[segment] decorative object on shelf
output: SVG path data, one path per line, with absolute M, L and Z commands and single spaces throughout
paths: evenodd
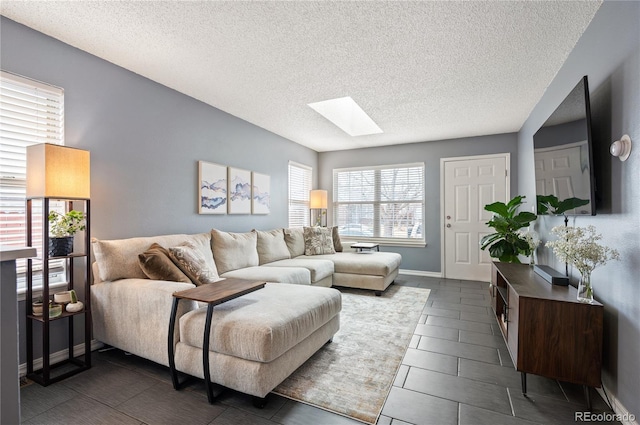
M 42 316 L 43 308 L 43 303 L 40 299 L 40 301 L 34 301 L 32 304 L 32 314 L 35 316 Z
M 310 226 L 314 226 L 327 227 L 327 220 L 328 192 L 325 190 L 311 190 L 309 194 L 310 222 Z
M 270 214 L 270 176 L 252 171 L 252 214 Z
M 558 236 L 558 240 L 546 242 L 546 246 L 552 248 L 555 255 L 561 260 L 576 267 L 581 276 L 579 283 L 577 297 L 582 302 L 593 303 L 593 289 L 591 281 L 591 273 L 597 266 L 606 264 L 608 260 L 619 260 L 619 255 L 618 251 L 605 246 L 598 243 L 602 238 L 601 234 L 597 234 L 594 226 L 590 225 L 585 228 L 566 226 L 555 226 L 551 231 L 554 235 Z
M 222 165 L 202 161 L 198 161 L 199 201 L 198 210 L 199 214 L 226 214 L 227 210 L 227 167 Z
M 610 152 L 613 157 L 618 157 L 620 161 L 626 161 L 630 155 L 632 144 L 630 136 L 626 134 L 621 137 L 621 139 L 612 143 L 610 147 Z
M 251 172 L 249 171 L 232 167 L 228 167 L 228 214 L 251 214 Z
M 527 230 L 521 229 L 516 233 L 523 239 L 527 242 L 531 251 L 529 259 L 529 265 L 534 267 L 535 263 L 535 258 L 534 253 L 541 241 L 537 232 L 533 230 Z
M 61 316 L 63 309 L 63 305 L 61 304 L 51 304 L 49 308 L 49 318 L 55 318 Z
M 61 214 L 55 211 L 49 211 L 48 220 L 50 224 L 49 253 L 50 257 L 67 256 L 73 251 L 73 245 L 74 235 L 79 231 L 84 231 L 86 228 L 86 216 L 83 212 L 72 210 L 64 214 Z
M 72 313 L 83 311 L 84 305 L 82 302 L 78 301 L 77 302 L 69 303 L 66 306 L 66 311 Z
M 484 209 L 494 213 L 492 219 L 486 225 L 495 229 L 495 233 L 490 234 L 483 237 L 480 242 L 482 251 L 488 248 L 491 257 L 499 259 L 500 262 L 520 263 L 518 255 L 531 256 L 531 248 L 529 244 L 518 232 L 518 230 L 529 226 L 532 221 L 536 220 L 537 216 L 530 212 L 520 212 L 516 214 L 517 210 L 525 196 L 516 196 L 506 204 L 501 202 L 496 202 L 485 206 Z

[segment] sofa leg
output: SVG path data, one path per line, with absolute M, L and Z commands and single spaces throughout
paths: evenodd
M 326 343 L 327 344 L 329 344 L 333 342 L 333 338 L 329 339 Z
M 262 398 L 260 397 L 254 396 L 252 400 L 252 403 L 254 407 L 259 409 L 263 409 L 267 403 L 267 401 L 266 397 Z
M 374 292 L 375 296 L 379 297 L 380 295 L 381 297 L 382 292 L 380 291 L 376 291 Z

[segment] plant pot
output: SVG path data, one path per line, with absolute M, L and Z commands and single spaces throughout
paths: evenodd
M 69 236 L 67 237 L 50 237 L 49 240 L 49 249 L 48 249 L 50 257 L 56 257 L 67 256 L 72 253 L 73 249 L 73 244 L 74 236 Z

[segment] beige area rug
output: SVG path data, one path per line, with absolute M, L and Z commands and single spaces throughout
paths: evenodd
M 340 321 L 340 329 L 331 342 L 322 348 L 273 391 L 277 394 L 365 422 L 374 424 L 377 420 L 429 295 L 428 289 L 391 285 L 379 298 L 371 291 L 341 288 L 343 304 Z

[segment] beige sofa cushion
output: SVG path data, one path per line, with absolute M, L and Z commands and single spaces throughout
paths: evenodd
M 386 277 L 399 268 L 402 258 L 400 254 L 388 252 L 358 253 L 350 252 L 343 252 L 330 255 L 322 255 L 306 256 L 302 258 L 315 259 L 325 259 L 333 261 L 334 265 L 334 269 L 336 273 L 370 275 Z
M 261 266 L 248 267 L 227 272 L 220 276 L 224 278 L 234 278 L 254 280 L 260 280 L 270 282 L 290 283 L 294 284 L 307 285 L 311 285 L 311 274 L 308 269 L 301 267 L 269 267 L 265 265 Z
M 259 259 L 257 249 L 257 232 L 236 233 L 220 231 L 216 229 L 211 230 L 213 255 L 218 272 L 222 275 L 227 272 L 247 267 L 259 266 Z
M 328 260 L 308 259 L 303 256 L 291 259 L 280 260 L 263 265 L 266 267 L 287 267 L 304 268 L 309 270 L 312 284 L 332 275 L 334 272 L 334 266 L 333 262 Z
M 290 258 L 290 253 L 285 241 L 283 229 L 282 228 L 269 231 L 255 231 L 257 234 L 257 250 L 259 258 L 259 266 L 271 262 Z
M 139 264 L 138 255 L 144 252 L 155 242 L 165 248 L 178 245 L 187 241 L 193 241 L 208 242 L 211 236 L 207 233 L 193 235 L 181 234 L 146 237 L 142 237 L 114 240 L 100 240 L 92 237 L 92 248 L 96 261 L 100 279 L 102 281 L 111 281 L 126 278 L 134 278 L 145 279 L 146 277 Z
M 225 354 L 244 359 L 262 362 L 271 362 L 306 338 L 338 314 L 341 309 L 341 295 L 339 291 L 329 288 L 268 283 L 264 288 L 217 306 L 213 311 L 210 345 L 210 351 Z M 203 347 L 203 332 L 206 315 L 206 307 L 190 312 L 181 317 L 179 322 L 180 342 L 199 348 Z
M 304 233 L 304 229 L 301 227 L 295 227 L 291 228 L 287 228 L 283 229 L 284 233 L 285 241 L 289 250 L 291 258 L 298 257 L 296 256 L 304 255 L 305 251 Z

